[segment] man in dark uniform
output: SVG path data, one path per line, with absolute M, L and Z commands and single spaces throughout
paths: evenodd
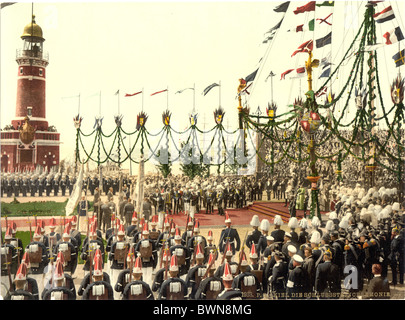
M 231 227 L 231 220 L 228 214 L 226 212 L 225 217 L 225 222 L 226 228 L 221 231 L 221 233 L 218 246 L 220 253 L 225 254 L 225 247 L 228 242 L 231 246 L 233 256 L 235 252 L 240 250 L 241 242 L 237 229 Z
M 253 229 L 249 234 L 246 239 L 246 245 L 250 250 L 252 246 L 253 245 L 257 245 L 260 239 L 262 234 L 261 233 L 258 229 L 260 225 L 260 223 L 259 219 L 257 215 L 254 215 L 251 220 L 250 223 Z
M 201 281 L 195 294 L 195 300 L 216 300 L 218 296 L 224 287 L 221 281 L 220 277 L 215 276 L 215 272 L 216 268 L 215 267 L 216 253 L 211 253 L 209 256 L 208 264 L 203 268 L 200 269 L 202 274 L 201 277 Z M 205 275 L 204 273 L 205 270 Z
M 69 288 L 66 284 L 67 283 L 63 268 L 63 263 L 61 260 L 57 260 L 55 265 L 55 269 L 52 275 L 52 284 L 49 284 L 49 289 L 45 289 L 42 294 L 42 300 L 76 300 L 76 291 Z M 74 289 L 74 285 L 73 288 Z
M 94 282 L 91 282 L 85 289 L 83 293 L 82 300 L 114 300 L 114 291 L 110 283 L 104 279 L 103 266 L 102 259 L 103 259 L 101 254 L 96 254 L 94 260 L 95 260 L 93 274 Z
M 127 203 L 126 202 L 123 209 L 123 213 L 125 218 L 125 225 L 128 227 L 131 223 L 131 221 L 134 210 L 135 209 L 131 198 L 128 198 Z
M 174 237 L 175 245 L 171 246 L 170 249 L 170 253 L 172 256 L 175 255 L 177 256 L 177 259 L 179 271 L 178 274 L 180 277 L 187 274 L 190 267 L 191 253 L 188 247 L 182 244 L 182 238 L 180 234 L 180 229 L 176 227 L 176 232 Z
M 276 215 L 273 222 L 274 226 L 274 230 L 272 231 L 270 235 L 274 238 L 274 242 L 277 243 L 277 242 L 281 243 L 284 241 L 284 237 L 285 231 L 281 229 L 281 227 L 283 224 L 283 222 L 280 215 Z
M 207 268 L 207 266 L 203 264 L 204 262 L 204 253 L 202 249 L 201 244 L 196 245 L 195 260 L 196 264 L 188 271 L 185 281 L 188 288 L 192 288 L 190 293 L 189 298 L 190 299 L 194 300 L 195 298 L 196 292 L 199 287 L 201 281 L 206 272 Z
M 341 291 L 341 282 L 340 271 L 337 265 L 332 262 L 332 255 L 331 251 L 326 251 L 323 258 L 324 262 L 319 264 L 316 269 L 315 284 L 315 292 L 319 295 L 320 299 L 339 299 Z
M 404 241 L 403 237 L 398 228 L 394 227 L 391 232 L 392 234 L 391 247 L 390 255 L 388 256 L 390 263 L 392 274 L 392 284 L 396 286 L 398 279 L 398 272 L 399 274 L 399 282 L 402 286 L 404 283 L 404 271 L 405 273 L 404 266 L 405 261 L 404 258 Z
M 292 257 L 293 263 L 294 268 L 289 274 L 288 280 L 286 285 L 287 289 L 286 291 L 288 299 L 303 299 L 306 292 L 308 292 L 308 276 L 305 271 L 302 267 L 303 262 L 303 258 L 296 254 Z
M 224 268 L 224 272 L 222 278 L 222 282 L 224 286 L 224 290 L 218 295 L 217 300 L 242 300 L 242 294 L 241 290 L 233 286 L 233 283 L 234 277 L 231 272 L 229 263 L 225 262 Z
M 73 275 L 76 269 L 77 265 L 77 250 L 72 242 L 70 242 L 71 238 L 70 234 L 70 230 L 66 227 L 62 236 L 62 241 L 58 242 L 54 248 L 54 256 L 57 256 L 60 251 L 62 253 L 64 257 L 63 262 L 63 267 L 65 272 L 67 271 L 71 273 Z
M 134 279 L 129 282 L 123 289 L 122 296 L 122 300 L 154 300 L 154 296 L 149 284 L 142 280 L 142 262 L 140 257 L 137 257 L 135 261 L 135 265 L 134 265 L 132 274 Z M 130 267 L 132 268 L 132 264 Z
M 9 294 L 3 299 L 7 300 L 37 300 L 32 293 L 27 290 L 27 277 L 28 269 L 26 264 L 25 263 L 21 263 L 17 271 L 16 276 L 13 282 L 13 289 L 9 291 Z
M 275 259 L 275 263 L 272 269 L 271 275 L 268 281 L 268 295 L 276 299 L 286 299 L 286 284 L 288 276 L 288 270 L 286 261 L 283 258 L 282 252 L 277 250 L 272 253 L 272 255 Z

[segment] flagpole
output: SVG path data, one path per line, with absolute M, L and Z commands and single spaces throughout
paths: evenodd
M 219 107 L 221 107 L 221 81 L 219 81 Z
M 142 110 L 143 112 L 144 104 L 144 88 L 142 88 Z
M 78 116 L 80 113 L 80 94 L 79 92 L 78 99 Z
M 169 102 L 168 89 L 168 85 L 166 90 L 167 96 L 167 108 L 166 108 L 168 111 Z
M 120 115 L 120 93 L 118 89 L 117 94 L 118 98 L 117 96 L 118 102 L 118 115 Z
M 100 89 L 99 98 L 99 116 L 101 116 L 101 91 Z
M 193 86 L 193 92 L 194 90 L 193 95 L 193 114 L 195 111 L 195 82 Z

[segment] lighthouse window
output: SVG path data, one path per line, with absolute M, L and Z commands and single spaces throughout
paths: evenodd
M 39 75 L 42 76 L 43 74 L 43 69 L 39 69 Z
M 20 68 L 20 74 L 23 74 L 23 68 Z

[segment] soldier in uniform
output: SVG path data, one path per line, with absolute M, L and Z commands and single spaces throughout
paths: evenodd
M 47 248 L 44 243 L 40 241 L 41 237 L 41 227 L 38 225 L 35 232 L 33 236 L 33 241 L 29 244 L 27 246 L 25 250 L 29 255 L 30 265 L 30 269 L 31 277 L 35 279 L 38 285 L 38 291 L 42 292 L 44 286 L 44 282 L 45 268 L 49 262 L 49 254 Z
M 11 243 L 12 236 L 11 232 L 11 228 L 12 227 L 8 226 L 4 238 L 4 243 L 1 248 L 1 277 L 2 281 L 6 286 L 8 290 L 12 284 L 12 275 L 16 274 L 18 268 L 18 264 L 17 262 L 18 256 L 17 252 L 15 248 Z
M 337 265 L 332 262 L 332 252 L 328 250 L 324 254 L 324 262 L 319 264 L 316 269 L 315 284 L 315 292 L 319 295 L 320 299 L 338 299 L 340 295 L 341 289 L 341 282 L 340 271 Z
M 231 220 L 227 212 L 225 215 L 225 222 L 226 228 L 221 231 L 221 233 L 218 248 L 219 246 L 219 250 L 223 255 L 225 252 L 225 248 L 228 241 L 232 248 L 232 254 L 234 255 L 236 251 L 240 250 L 241 243 L 239 235 L 237 229 L 231 227 Z
M 181 196 L 180 190 L 177 186 L 173 192 L 173 196 L 172 194 L 173 200 L 173 213 L 174 215 L 178 215 L 179 213 L 179 207 Z
M 267 288 L 269 296 L 275 299 L 286 299 L 286 284 L 288 276 L 288 267 L 286 261 L 282 258 L 284 257 L 281 251 L 276 250 L 272 253 L 272 257 L 274 257 L 275 263 L 271 271 L 271 275 L 268 280 L 267 284 L 269 284 Z
M 224 287 L 220 277 L 215 276 L 215 269 L 216 253 L 210 253 L 209 258 L 208 264 L 203 268 L 198 270 L 205 269 L 205 274 L 202 275 L 202 278 L 195 295 L 195 300 L 216 300 L 219 294 L 223 291 Z
M 83 292 L 82 300 L 114 300 L 114 291 L 110 283 L 104 279 L 103 264 L 103 259 L 101 254 L 96 254 L 94 258 L 94 269 L 92 275 L 94 281 L 87 285 L 87 286 Z
M 151 288 L 153 292 L 159 292 L 162 284 L 168 277 L 167 278 L 168 269 L 168 265 L 170 262 L 170 254 L 168 245 L 165 242 L 161 255 L 161 262 L 160 269 L 157 270 L 154 277 L 153 283 Z
M 230 269 L 231 269 L 229 263 L 225 262 L 224 268 L 224 272 L 222 277 L 222 281 L 224 288 L 224 290 L 217 296 L 217 300 L 242 300 L 242 291 L 237 288 L 233 287 L 233 283 L 234 277 Z
M 217 258 L 218 249 L 214 243 L 213 233 L 212 230 L 209 230 L 206 238 L 207 241 L 205 247 L 203 248 L 204 250 L 204 263 L 207 263 L 210 255 L 210 253 L 214 253 Z
M 267 237 L 269 234 L 268 235 L 270 225 L 269 221 L 267 219 L 263 219 L 260 224 L 260 228 L 261 232 L 259 240 L 257 244 L 257 250 L 260 255 L 262 255 L 267 247 Z
M 13 223 L 10 223 L 11 232 L 12 238 L 11 236 L 10 244 L 13 245 L 16 251 L 17 255 L 17 258 L 18 266 L 24 254 L 24 252 L 23 243 L 21 239 L 16 237 L 17 228 L 17 224 L 15 222 L 11 222 Z
M 294 269 L 289 273 L 288 279 L 286 287 L 287 287 L 286 293 L 288 299 L 303 299 L 306 292 L 308 292 L 308 276 L 305 271 L 302 267 L 303 262 L 303 258 L 296 254 L 292 257 Z
M 260 282 L 256 275 L 249 271 L 249 267 L 245 252 L 241 251 L 239 264 L 240 268 L 240 273 L 234 277 L 232 286 L 234 289 L 237 288 L 242 291 L 242 299 L 262 299 L 262 291 Z
M 172 256 L 175 255 L 177 256 L 177 261 L 179 270 L 178 272 L 178 276 L 181 277 L 183 276 L 185 278 L 187 274 L 190 267 L 190 263 L 191 255 L 189 248 L 182 244 L 182 238 L 180 234 L 180 230 L 177 226 L 175 234 L 174 239 L 175 244 L 170 247 L 170 253 Z
M 233 250 L 231 244 L 228 242 L 224 251 L 222 261 L 221 263 L 216 270 L 214 275 L 217 277 L 222 277 L 223 273 L 224 273 L 225 263 L 226 262 L 228 263 L 231 269 L 232 274 L 234 275 L 238 274 L 239 270 L 239 266 L 238 262 L 234 261 L 233 262 L 234 253 L 233 255 Z
M 134 280 L 132 280 L 124 287 L 122 295 L 122 300 L 154 300 L 154 296 L 152 291 L 150 287 L 146 282 L 142 281 L 142 262 L 141 257 L 138 256 L 135 261 L 135 264 L 133 268 L 133 272 Z M 132 268 L 132 265 L 129 267 Z
M 70 290 L 66 285 L 65 275 L 63 268 L 63 264 L 61 260 L 57 260 L 56 262 L 51 281 L 52 281 L 52 286 L 48 289 L 44 290 L 42 294 L 42 300 L 76 300 L 76 296 L 75 291 Z
M 392 273 L 392 283 L 390 284 L 396 285 L 398 281 L 398 272 L 399 274 L 399 282 L 402 286 L 404 283 L 404 274 L 405 270 L 404 269 L 405 257 L 404 253 L 405 249 L 403 236 L 402 235 L 397 227 L 394 227 L 391 232 L 392 236 L 391 244 L 390 248 L 391 248 L 388 258 L 389 259 Z
M 258 229 L 260 225 L 260 223 L 259 219 L 257 215 L 254 215 L 251 220 L 250 223 L 253 229 L 249 234 L 246 239 L 246 245 L 250 250 L 253 245 L 257 246 L 255 245 L 257 245 L 262 234 L 261 233 Z
M 123 213 L 125 218 L 125 225 L 128 227 L 131 223 L 131 221 L 134 210 L 135 209 L 131 198 L 128 198 L 127 203 L 126 202 L 123 209 Z
M 191 256 L 193 256 L 193 262 L 195 262 L 195 255 L 194 255 L 198 244 L 202 244 L 202 248 L 205 248 L 207 244 L 207 241 L 204 236 L 203 237 L 200 233 L 199 221 L 197 220 L 196 219 L 194 226 L 194 231 L 192 236 L 189 240 L 186 246 L 189 248 Z M 203 254 L 204 254 L 204 250 L 203 250 Z
M 177 256 L 175 254 L 171 256 L 169 272 L 169 278 L 162 283 L 158 296 L 158 300 L 186 300 L 188 292 L 187 286 L 184 280 L 178 276 L 179 272 L 179 267 L 177 261 Z
M 104 245 L 102 241 L 98 239 L 96 228 L 96 224 L 92 223 L 90 227 L 89 238 L 89 240 L 84 242 L 81 255 L 81 260 L 86 261 L 83 267 L 84 272 L 85 276 L 90 270 L 90 263 L 94 263 L 91 260 L 97 250 L 100 250 L 100 254 L 102 257 L 101 262 L 102 260 L 102 268 L 104 265 L 104 258 L 105 250 Z
M 205 275 L 207 268 L 207 266 L 203 264 L 204 260 L 204 253 L 202 249 L 201 244 L 197 244 L 195 254 L 195 258 L 196 264 L 188 271 L 187 276 L 185 280 L 187 287 L 187 288 L 191 288 L 191 293 L 190 291 L 189 299 L 190 299 L 194 300 L 196 292 L 204 275 Z
M 16 274 L 13 284 L 13 290 L 10 290 L 8 295 L 5 298 L 5 300 L 36 300 L 33 294 L 27 290 L 27 276 L 28 270 L 27 265 L 23 262 L 22 262 L 19 267 Z
M 64 257 L 63 263 L 63 267 L 65 272 L 70 272 L 71 275 L 73 275 L 76 269 L 77 265 L 77 250 L 73 243 L 69 241 L 71 240 L 71 239 L 69 227 L 67 226 L 64 231 L 62 235 L 62 241 L 57 243 L 55 247 L 53 252 L 55 257 L 59 254 L 57 253 L 62 253 Z
M 111 271 L 110 278 L 114 286 L 117 281 L 120 272 L 124 269 L 125 260 L 129 249 L 129 244 L 125 240 L 125 233 L 124 226 L 121 224 L 117 234 L 117 240 L 112 243 L 111 249 L 109 253 L 109 260 L 112 261 L 110 268 L 110 273 Z M 118 295 L 115 291 L 114 295 L 114 299 L 117 300 L 119 299 L 119 292 Z
M 149 238 L 149 231 L 148 224 L 149 223 L 145 222 L 143 227 L 142 234 L 142 238 L 137 243 L 135 247 L 135 252 L 141 257 L 142 261 L 143 278 L 145 282 L 151 286 L 153 281 L 152 274 L 153 271 L 156 267 L 158 258 L 157 257 L 157 252 L 155 242 Z
M 282 220 L 280 215 L 276 215 L 273 222 L 274 226 L 274 230 L 272 231 L 270 235 L 274 238 L 274 242 L 282 242 L 284 241 L 284 237 L 285 231 L 281 229 L 281 226 L 284 224 Z
M 99 189 L 99 187 L 96 187 L 95 190 L 93 198 L 93 209 L 94 207 L 93 214 L 95 214 L 97 216 L 99 221 L 102 221 L 102 219 L 100 207 L 102 202 L 101 199 L 101 195 Z

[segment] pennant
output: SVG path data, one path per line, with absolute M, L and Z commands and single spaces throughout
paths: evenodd
M 289 6 L 290 2 L 291 1 L 286 1 L 288 2 L 285 2 L 273 9 L 274 11 L 279 13 L 280 12 L 286 12 Z
M 168 91 L 167 90 L 167 89 L 163 90 L 162 90 L 151 94 L 151 96 L 164 92 Z
M 254 80 L 258 71 L 258 69 L 252 73 L 245 78 L 246 83 Z
M 202 94 L 205 96 L 211 89 L 217 86 L 219 86 L 219 84 L 215 83 L 214 83 L 210 85 L 206 88 L 204 90 Z
M 323 87 L 316 95 L 316 97 L 319 97 L 327 93 L 327 87 Z
M 116 90 L 118 91 L 114 94 L 117 95 L 118 95 L 120 90 Z
M 131 94 L 127 94 L 129 93 L 125 94 L 125 97 L 129 97 L 137 95 L 143 92 L 141 91 Z
M 400 28 L 401 27 L 396 27 L 395 29 L 385 33 L 383 36 L 386 40 L 385 44 L 389 45 L 390 44 L 395 43 L 404 39 L 404 37 Z
M 189 88 L 187 88 L 177 91 L 175 94 L 181 93 L 185 91 L 190 89 L 193 90 L 195 89 L 191 87 Z
M 310 2 L 303 6 L 295 8 L 297 9 L 293 11 L 295 15 L 306 12 L 315 11 L 315 7 L 316 1 L 310 1 Z
M 289 78 L 291 79 L 295 79 L 305 77 L 306 73 L 306 69 L 305 67 L 301 67 L 296 69 L 295 70 L 297 74 L 295 77 Z
M 404 65 L 405 51 L 405 49 L 403 49 L 392 57 L 393 58 L 396 65 L 396 67 L 398 67 L 402 65 Z
M 374 18 L 376 23 L 383 23 L 387 21 L 389 21 L 395 18 L 395 16 L 391 6 L 389 6 L 382 11 L 373 15 Z
M 333 6 L 334 6 L 334 1 L 325 1 L 319 4 L 316 4 L 317 7 L 330 6 L 328 7 Z
M 316 48 L 320 48 L 325 46 L 329 44 L 331 44 L 331 42 L 332 32 L 329 33 L 329 34 L 322 38 L 316 40 Z
M 281 79 L 279 80 L 285 79 L 285 76 L 293 71 L 294 71 L 294 69 L 290 69 L 286 71 L 281 74 Z
M 291 57 L 295 56 L 298 53 L 303 52 L 307 52 L 312 51 L 313 47 L 313 40 L 310 40 L 300 45 L 297 50 L 293 53 Z

